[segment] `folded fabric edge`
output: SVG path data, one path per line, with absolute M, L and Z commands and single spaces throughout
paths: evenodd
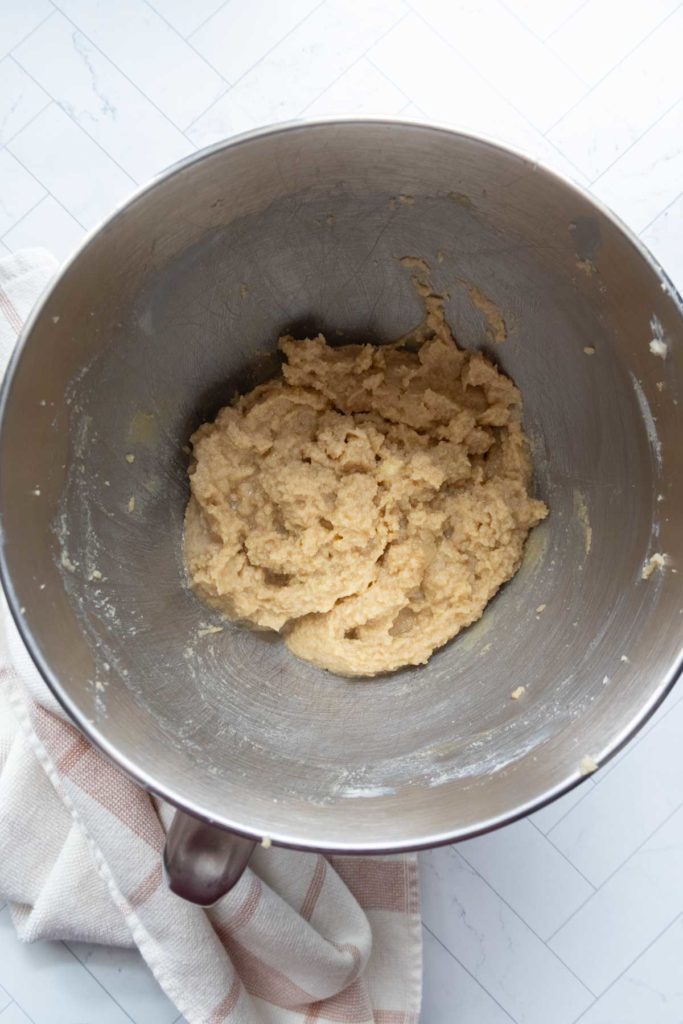
M 411 957 L 412 965 L 408 987 L 409 996 L 406 1012 L 406 1020 L 413 1019 L 418 1024 L 423 998 L 424 964 L 424 947 L 422 935 L 421 901 L 417 854 L 411 854 L 409 863 L 411 898 L 411 909 L 408 915 L 411 938 L 415 948 L 415 955 Z
M 56 270 L 60 264 L 50 251 L 42 247 L 30 247 L 21 249 L 0 258 L 0 282 L 4 284 L 17 281 L 21 277 L 41 269 Z
M 158 983 L 183 1015 L 187 1016 L 192 1012 L 184 1003 L 183 994 L 160 966 L 151 948 L 153 944 L 151 938 L 138 916 L 121 894 L 106 862 L 62 784 L 58 773 L 42 743 L 36 735 L 31 722 L 29 709 L 11 674 L 7 673 L 3 682 L 10 706 L 18 724 L 40 764 L 72 818 L 84 836 L 90 850 L 96 869 L 105 883 L 112 899 L 122 915 L 136 944 Z

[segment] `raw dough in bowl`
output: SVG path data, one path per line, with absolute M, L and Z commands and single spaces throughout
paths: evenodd
M 298 656 L 341 675 L 368 676 L 426 662 L 433 652 L 479 618 L 495 592 L 518 570 L 527 533 L 549 512 L 543 502 L 530 497 L 531 463 L 521 420 L 521 395 L 513 383 L 480 353 L 459 350 L 444 316 L 442 301 L 433 296 L 416 352 L 401 342 L 387 346 L 359 345 L 329 346 L 323 336 L 299 341 L 284 336 L 278 343 L 286 358 L 281 377 L 257 388 L 221 410 L 213 423 L 201 426 L 192 437 L 191 496 L 186 515 L 185 554 L 190 580 L 199 596 L 231 618 L 282 632 L 287 646 Z

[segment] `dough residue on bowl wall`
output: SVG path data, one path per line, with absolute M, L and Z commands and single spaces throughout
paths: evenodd
M 530 496 L 531 463 L 521 421 L 521 396 L 514 384 L 480 353 L 459 350 L 422 260 L 406 260 L 426 308 L 426 321 L 406 339 L 392 345 L 328 345 L 323 335 L 298 341 L 288 335 L 278 341 L 286 360 L 281 377 L 261 386 L 220 411 L 214 422 L 201 426 L 192 437 L 191 498 L 186 512 L 185 555 L 190 579 L 199 596 L 231 618 L 281 632 L 289 648 L 300 657 L 342 675 L 367 676 L 425 662 L 434 651 L 480 617 L 491 597 L 519 568 L 527 532 L 547 515 L 546 505 Z

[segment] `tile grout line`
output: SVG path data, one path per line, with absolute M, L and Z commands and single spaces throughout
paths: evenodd
M 23 220 L 37 209 L 44 200 L 50 196 L 49 191 L 45 189 L 45 194 L 24 213 L 21 216 L 17 221 L 0 236 L 0 240 L 4 240 Z M 20 161 L 16 161 L 21 164 L 19 165 L 30 174 L 31 172 L 24 168 Z M 40 182 L 39 184 L 44 188 Z
M 216 9 L 210 14 L 206 17 L 196 26 L 189 32 L 187 37 L 181 35 L 186 41 L 193 35 L 206 25 L 208 21 L 224 9 L 231 0 L 223 0 Z
M 590 995 L 594 995 L 585 983 L 575 972 L 548 944 L 552 936 L 547 940 L 543 939 L 533 927 L 510 905 L 505 897 L 482 875 L 470 863 L 465 857 L 456 850 L 453 843 L 445 848 L 455 855 L 459 855 L 468 867 L 481 881 L 508 909 L 514 916 L 548 951 L 574 978 Z M 570 920 L 576 910 L 566 919 Z
M 540 43 L 545 44 L 546 40 L 545 38 L 538 34 L 538 32 L 524 21 L 514 8 L 509 5 L 509 0 L 500 0 L 501 6 L 511 15 Z
M 197 148 L 198 148 L 188 133 L 196 124 L 199 120 L 209 113 L 215 105 L 229 95 L 232 90 L 232 86 L 229 86 L 218 98 L 210 103 L 205 109 L 201 111 L 193 121 L 188 124 L 186 128 L 182 130 L 183 135 Z M 252 129 L 243 129 L 246 130 L 254 130 Z
M 550 843 L 552 847 L 566 862 L 570 866 L 577 872 L 595 892 L 597 888 L 585 874 L 572 861 L 562 850 L 558 848 L 554 842 L 550 839 L 548 835 L 543 832 L 529 816 L 528 819 L 532 827 L 536 829 L 540 836 Z
M 545 837 L 552 847 L 570 863 L 586 881 L 591 887 L 593 891 L 577 906 L 565 920 L 545 941 L 547 946 L 557 934 L 600 890 L 601 886 L 597 886 L 588 879 L 556 845 L 554 841 L 547 834 Z
M 540 133 L 545 142 L 573 168 L 587 183 L 585 185 L 580 182 L 579 183 L 586 191 L 590 192 L 590 182 L 587 176 L 576 163 L 576 162 L 565 153 L 563 149 L 542 133 Z M 564 172 L 560 172 L 564 175 Z
M 523 20 L 514 9 L 508 6 L 507 0 L 499 0 L 502 6 L 507 10 L 523 29 L 539 42 L 556 63 L 560 64 L 590 92 L 591 87 L 591 83 L 585 80 L 581 74 L 573 67 L 570 65 L 562 55 L 556 53 L 548 43 L 548 40 L 557 29 L 546 38 L 540 38 Z M 582 7 L 587 5 L 590 0 L 585 0 L 585 2 L 565 20 L 564 24 L 573 17 Z M 413 0 L 407 0 L 407 2 L 413 2 Z
M 369 64 L 380 74 L 395 88 L 403 95 L 407 97 L 405 106 L 413 105 L 421 109 L 417 103 L 412 98 L 406 94 L 404 89 L 395 82 L 393 78 L 384 71 L 375 61 L 370 54 L 378 40 L 370 46 L 366 52 L 362 55 Z M 394 27 L 394 28 L 408 15 L 404 15 Z M 423 110 L 422 113 L 426 119 L 428 116 Z
M 561 21 L 543 40 L 547 43 L 558 32 L 562 29 L 582 10 L 587 6 L 590 0 L 583 0 L 575 10 Z
M 324 90 L 306 104 L 299 112 L 299 116 L 303 115 L 313 103 L 317 102 L 320 99 L 349 71 L 361 62 L 365 57 L 365 53 L 359 56 L 353 63 L 338 75 L 335 78 Z
M 231 83 L 206 57 L 197 50 L 194 44 L 191 40 L 191 36 L 197 31 L 200 26 L 186 37 L 181 34 L 166 18 L 163 14 L 159 11 L 147 0 L 142 0 L 142 3 L 166 24 L 168 28 L 198 56 L 200 60 L 216 73 L 221 80 L 229 87 Z M 227 4 L 223 4 L 218 10 L 222 10 Z M 213 18 L 213 15 L 208 16 Z M 214 14 L 218 13 L 217 10 Z
M 579 100 L 566 111 L 543 133 L 546 137 L 563 119 L 571 113 L 590 95 L 633 54 L 679 10 L 681 5 L 679 5 L 667 15 L 643 37 L 625 54 L 599 79 L 594 83 L 584 97 Z
M 514 1024 L 518 1024 L 512 1016 L 493 994 L 476 977 L 426 924 L 423 920 L 421 925 L 432 937 L 447 953 L 466 973 L 474 982 L 492 1001 L 496 1003 L 509 1020 Z M 429 1024 L 429 1022 L 424 1023 Z
M 34 1019 L 30 1017 L 24 1008 L 18 1003 L 16 999 L 11 999 L 10 1003 L 0 1012 L 0 1024 L 2 1024 L 2 1018 L 6 1011 L 12 1007 L 12 1006 L 16 1006 L 19 1010 L 26 1018 L 29 1024 L 34 1024 Z
M 343 78 L 343 76 L 357 66 L 364 58 L 368 63 L 372 63 L 368 59 L 366 55 L 370 48 L 369 46 L 368 51 L 360 55 L 331 82 L 325 89 L 312 99 L 306 103 L 304 107 L 300 109 L 298 116 L 303 116 L 311 106 L 318 101 Z
M 505 103 L 518 114 L 520 118 L 540 136 L 545 139 L 547 134 L 496 85 L 470 61 L 466 54 L 448 41 L 431 23 L 422 13 L 419 8 L 411 6 L 412 13 L 422 21 L 449 49 L 460 57 L 475 75 L 481 78 L 496 94 Z M 586 91 L 576 103 L 581 102 L 592 90 L 573 71 L 572 73 L 581 84 L 586 86 Z M 561 116 L 564 117 L 576 104 L 568 108 Z M 553 52 L 549 51 L 556 60 L 560 59 Z M 415 0 L 407 0 L 411 5 Z M 552 130 L 554 123 L 547 130 Z
M 595 783 L 593 787 L 583 784 L 583 787 L 585 791 L 583 795 L 554 823 L 547 833 L 544 833 L 542 829 L 539 830 L 548 838 L 553 830 L 577 807 L 594 791 Z M 574 791 L 575 789 L 583 783 L 579 782 L 556 799 L 560 799 L 564 796 Z M 540 808 L 542 811 L 544 808 Z M 551 804 L 545 805 L 550 806 Z
M 672 206 L 675 206 L 683 197 L 683 191 L 680 191 L 677 197 L 670 202 L 665 208 L 654 215 L 637 233 L 640 240 L 642 243 L 642 237 L 645 232 L 649 230 L 653 223 L 661 217 L 662 217 L 671 210 Z M 658 720 L 662 721 L 675 709 L 677 701 L 671 707 L 668 712 Z M 672 691 L 671 689 L 664 699 L 667 700 Z
M 51 196 L 56 203 L 83 228 L 84 231 L 91 231 L 93 228 L 88 228 L 72 213 L 64 205 L 51 191 L 46 189 L 42 182 L 27 168 L 21 159 L 8 148 L 7 152 L 10 152 L 13 157 L 32 178 L 45 190 L 45 195 L 41 198 L 44 199 L 48 196 Z M 19 219 L 22 220 L 26 213 Z M 19 221 L 15 222 L 19 224 Z M 9 232 L 5 232 L 6 235 Z
M 601 781 L 606 778 L 628 758 L 629 754 L 639 747 L 655 728 L 665 721 L 677 705 L 678 701 L 670 704 L 657 723 L 653 724 L 646 733 L 644 730 L 651 718 L 640 728 L 637 734 L 627 741 L 621 749 L 600 768 L 599 775 Z M 638 232 L 633 231 L 639 239 L 641 234 L 647 230 L 652 223 L 683 196 L 683 191 L 663 209 L 659 211 L 649 224 Z M 672 691 L 670 690 L 651 714 L 653 716 L 666 707 L 667 701 Z M 615 759 L 623 754 L 620 760 Z M 596 787 L 601 784 L 597 781 Z
M 8 902 L 5 902 L 2 908 L 0 908 L 0 915 L 3 915 L 7 910 L 7 915 L 6 916 L 9 922 L 14 942 L 19 942 L 12 920 L 10 906 Z M 11 998 L 10 1006 L 13 1004 L 19 1007 L 20 1010 L 26 1015 L 30 1022 L 30 1024 L 34 1024 L 33 1020 L 26 1012 L 11 991 L 3 986 L 4 991 L 7 991 Z M 6 1006 L 0 1014 L 0 1018 L 7 1008 Z
M 603 176 L 609 171 L 637 144 L 643 140 L 645 136 L 672 112 L 683 100 L 683 93 L 681 93 L 666 110 L 663 111 L 655 120 L 650 122 L 647 128 L 622 150 L 616 158 L 609 164 L 594 178 L 590 180 L 591 187 L 598 183 Z
M 399 112 L 399 115 L 403 115 L 408 107 L 411 106 L 415 107 L 419 111 L 420 116 L 428 120 L 428 118 L 426 114 L 418 104 L 411 100 L 409 100 Z
M 64 946 L 77 963 L 81 966 L 107 995 L 112 1001 L 131 1022 L 131 1024 L 137 1024 L 134 1018 L 130 1016 L 124 1008 L 119 1002 L 98 978 L 93 973 L 89 968 L 75 953 L 67 941 L 62 940 Z
M 49 191 L 45 186 L 23 163 L 9 148 L 5 147 L 0 147 L 0 152 L 5 148 L 10 155 L 35 182 L 43 190 L 43 194 L 29 209 L 24 212 L 14 224 L 4 232 L 0 238 L 4 239 L 14 228 L 18 224 L 27 216 L 35 210 L 45 198 L 51 195 Z
M 7 59 L 12 61 L 19 70 L 34 82 L 46 97 L 46 103 L 26 122 L 18 129 L 4 140 L 0 148 L 7 148 L 10 142 L 22 131 L 35 121 L 54 101 L 52 96 L 27 72 L 16 59 L 13 54 L 9 54 Z
M 203 117 L 240 82 L 266 58 L 271 54 L 276 47 L 286 39 L 301 25 L 317 11 L 322 7 L 326 0 L 321 0 L 309 12 L 263 54 L 231 84 L 228 90 L 220 97 L 215 100 L 203 111 L 183 130 L 185 134 L 196 124 L 199 119 Z
M 663 828 L 674 815 L 680 811 L 683 806 L 683 799 L 675 809 L 670 812 L 649 835 L 642 840 L 638 845 L 624 860 L 619 863 L 601 883 L 596 890 L 596 894 L 601 891 L 616 874 L 620 870 L 639 853 L 642 848 Z M 573 912 L 567 919 L 547 940 L 549 944 L 566 925 L 582 908 L 588 900 Z M 590 896 L 589 900 L 594 897 Z
M 406 105 L 410 104 L 411 100 L 401 87 L 400 87 L 374 63 L 368 55 L 374 46 L 394 29 L 407 17 L 410 12 L 406 11 L 399 19 L 390 26 L 367 47 L 365 51 L 361 54 L 348 66 L 321 92 L 304 106 L 299 112 L 299 116 L 304 115 L 308 108 L 319 100 L 353 68 L 362 61 L 364 60 L 406 99 Z
M 379 74 L 406 99 L 403 109 L 412 103 L 411 99 L 400 86 L 395 83 L 392 78 L 376 65 L 368 55 L 375 45 L 388 34 L 398 25 L 412 12 L 409 8 L 398 19 L 390 25 L 378 36 L 369 45 L 351 64 L 344 68 L 328 86 L 307 102 L 305 106 L 299 110 L 295 117 L 300 117 L 315 103 L 339 81 L 343 78 L 345 74 L 364 59 L 372 66 L 375 71 Z M 325 0 L 321 0 L 321 2 L 292 29 L 288 35 L 306 21 L 319 7 L 323 6 Z M 262 57 L 235 81 L 235 86 L 246 75 L 261 63 Z M 188 127 L 192 127 L 203 115 L 209 111 L 214 104 L 212 104 Z M 282 39 L 287 38 L 284 35 Z M 260 123 L 256 127 L 260 127 Z
M 530 29 L 529 30 L 534 32 L 538 39 L 546 45 L 553 35 L 567 24 L 581 10 L 589 4 L 590 0 L 583 0 L 575 10 L 563 18 L 557 26 L 544 36 L 538 36 L 534 30 Z M 508 6 L 508 0 L 501 0 L 506 7 Z
M 683 920 L 683 913 L 679 914 L 671 921 L 642 949 L 638 953 L 609 984 L 596 998 L 596 1002 L 601 999 L 617 984 L 637 961 L 670 929 L 674 927 L 679 921 Z M 588 1007 L 579 1017 L 575 1019 L 574 1024 L 578 1024 L 591 1007 Z
M 74 31 L 81 35 L 94 50 L 120 74 L 122 78 L 126 80 L 136 92 L 140 96 L 150 104 L 179 134 L 184 135 L 184 131 L 155 103 L 114 61 L 109 58 L 71 18 L 60 9 L 55 10 L 73 27 Z M 17 64 L 39 85 L 37 80 L 17 59 Z M 49 93 L 52 100 L 61 107 L 61 103 Z M 74 122 L 84 131 L 82 127 L 78 122 Z M 224 91 L 221 95 L 225 95 Z
M 48 20 L 55 14 L 57 9 L 52 4 L 52 10 L 24 36 L 13 45 L 7 53 L 6 56 L 13 56 L 14 50 L 20 46 L 36 31 Z

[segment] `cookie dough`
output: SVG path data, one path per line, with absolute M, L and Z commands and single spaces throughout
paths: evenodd
M 215 422 L 201 426 L 192 437 L 191 494 L 185 521 L 185 557 L 190 580 L 198 595 L 229 617 L 282 633 L 286 644 L 297 656 L 344 676 L 368 676 L 426 662 L 432 653 L 481 616 L 492 595 L 518 570 L 527 532 L 548 514 L 543 502 L 530 497 L 531 465 L 522 424 L 519 389 L 480 353 L 459 350 L 438 302 L 432 304 L 417 352 L 398 344 L 329 346 L 323 336 L 304 340 L 282 337 L 278 344 L 286 359 L 281 377 L 259 387 L 219 412 Z

